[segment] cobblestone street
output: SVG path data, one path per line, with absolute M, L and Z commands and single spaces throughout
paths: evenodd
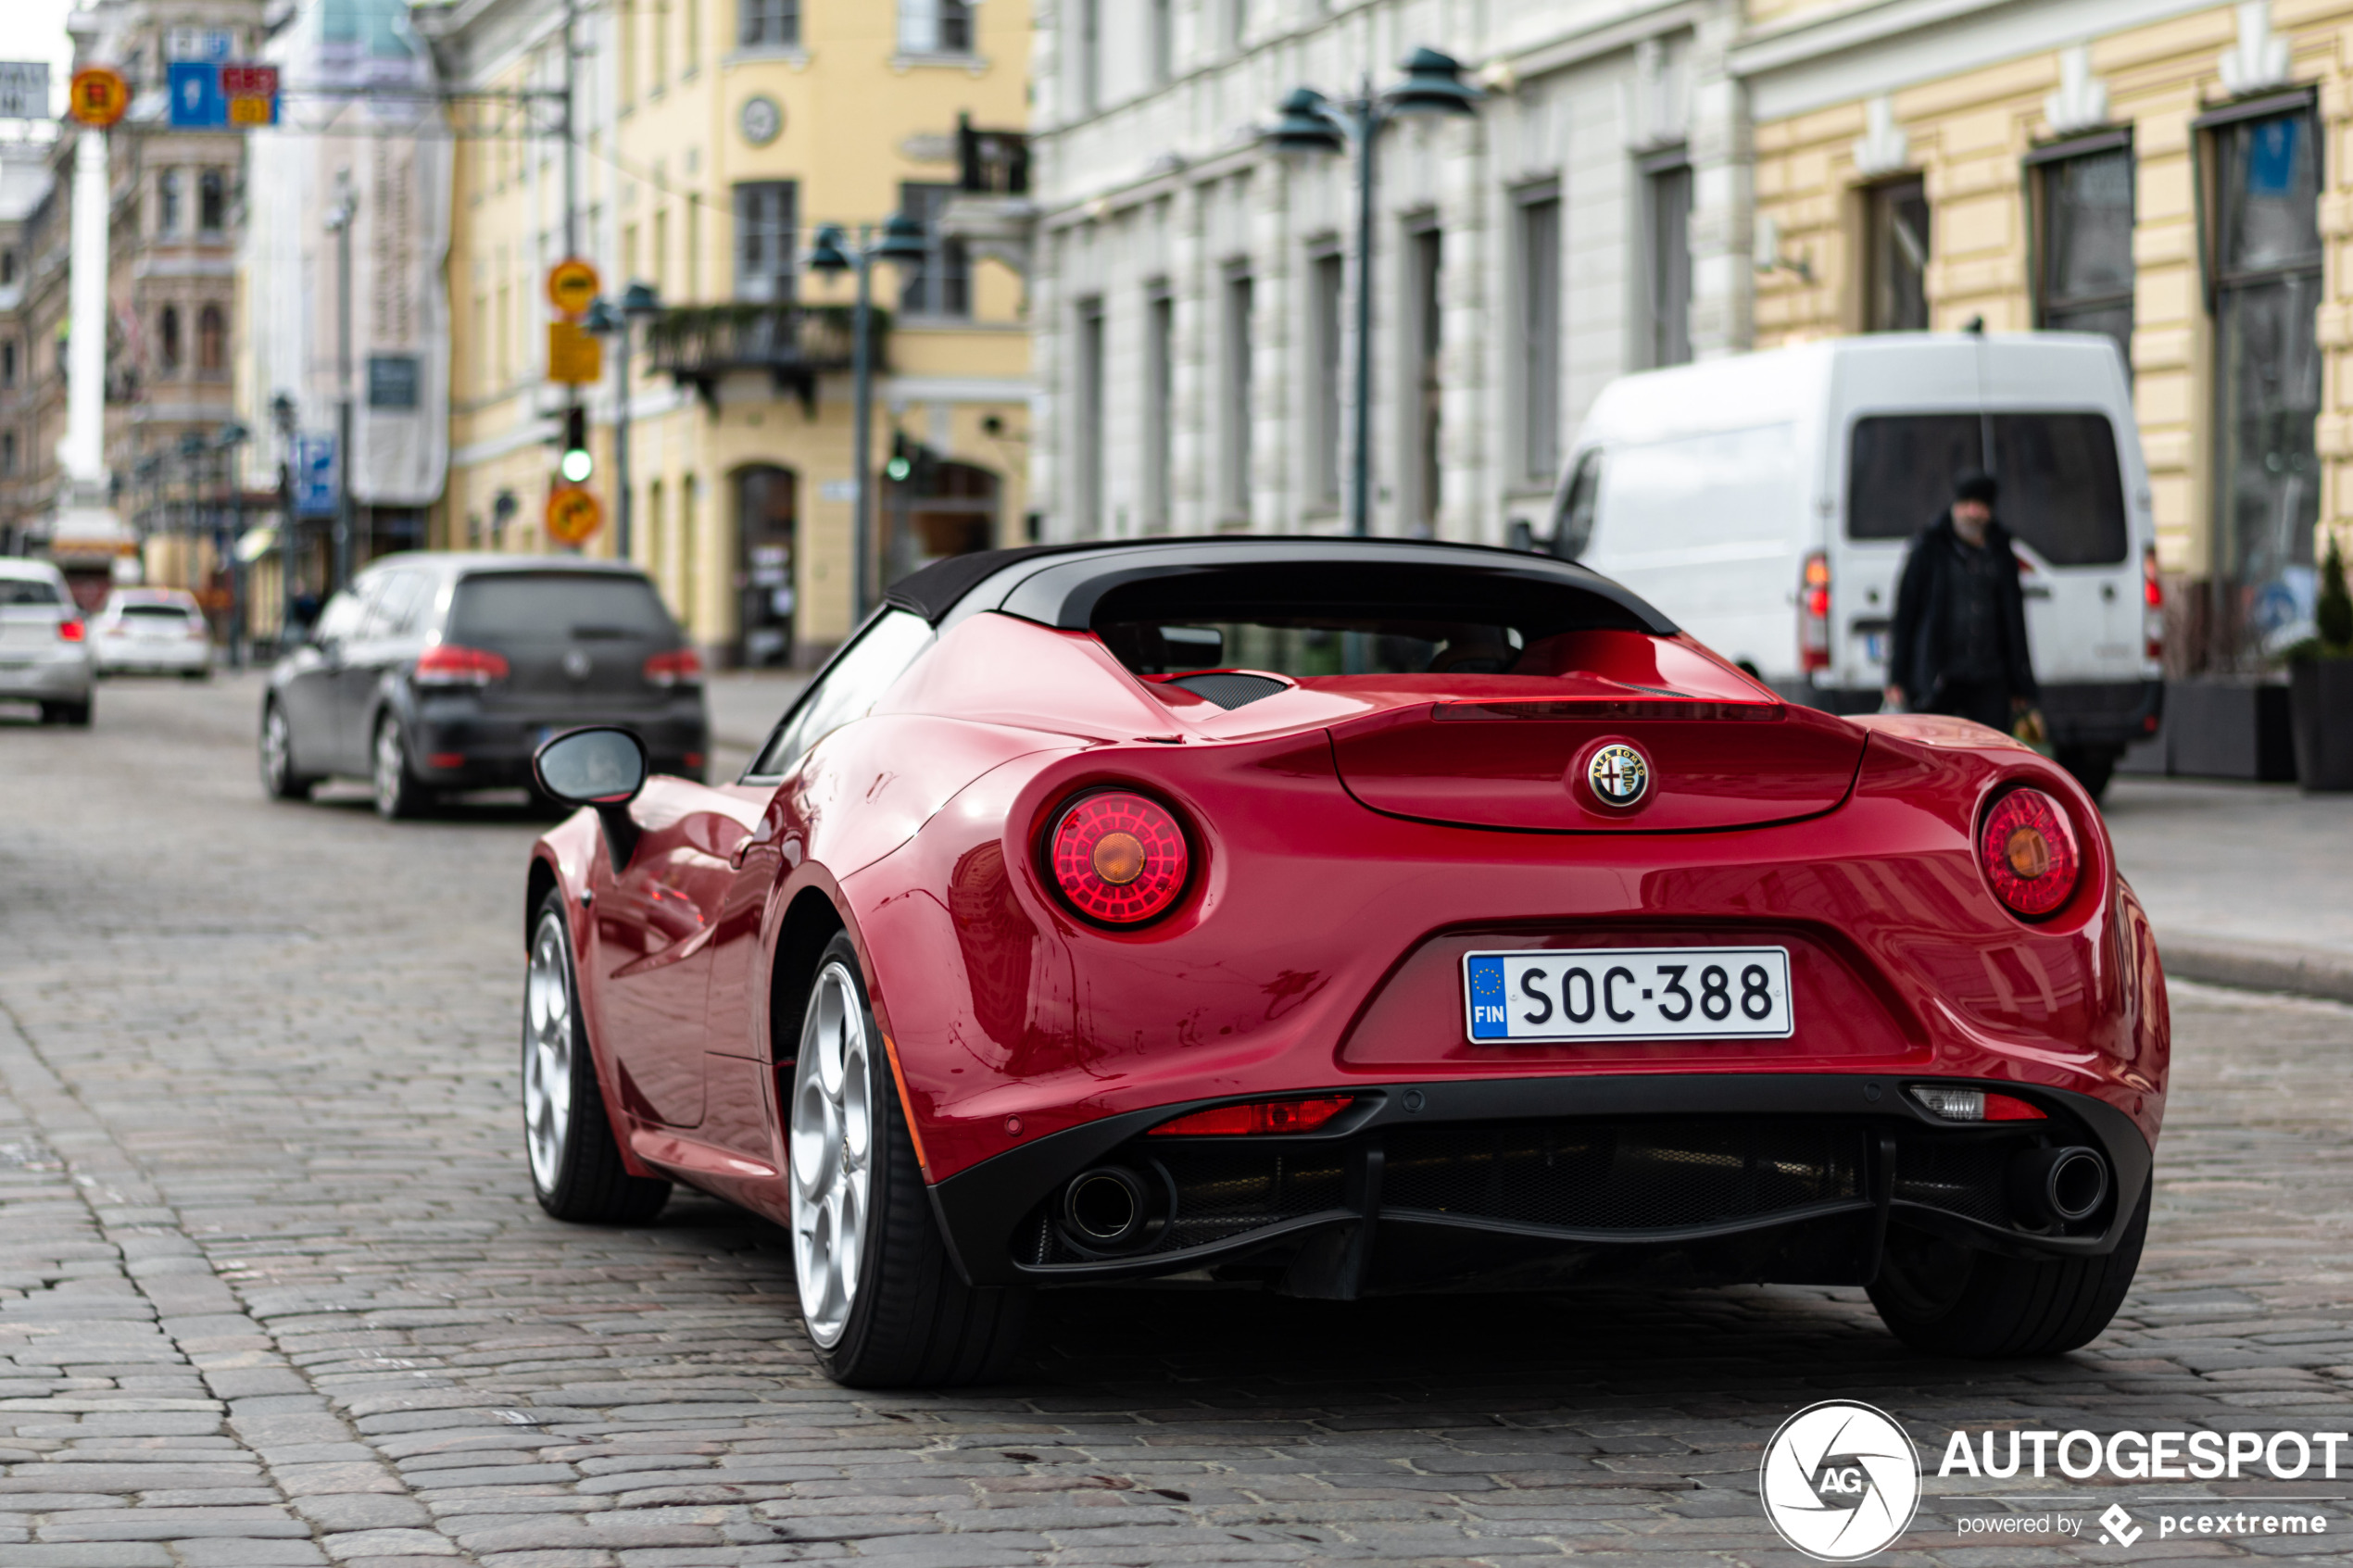
M 1914 1530 L 1882 1561 L 1986 1564 L 2353 1552 L 2353 1479 L 2115 1485 L 1934 1478 L 1954 1427 L 2353 1429 L 2352 1008 L 2176 985 L 2176 1076 L 2145 1262 L 2115 1327 L 2073 1358 L 2019 1365 L 1933 1363 L 1903 1351 L 1856 1290 L 1771 1289 L 1310 1303 L 1240 1292 L 1073 1291 L 1043 1297 L 1015 1383 L 950 1395 L 852 1393 L 822 1378 L 799 1333 L 782 1233 L 689 1193 L 640 1230 L 567 1228 L 532 1203 L 514 1110 L 523 852 L 539 822 L 511 809 L 472 808 L 425 824 L 384 825 L 348 787 L 308 808 L 269 804 L 254 781 L 251 681 L 114 685 L 100 692 L 95 730 L 44 729 L 0 716 L 0 1563 L 11 1568 L 312 1564 L 677 1565 L 848 1560 L 947 1565 L 1358 1560 L 1483 1563 L 1567 1553 L 1730 1563 L 1797 1563 L 1760 1514 L 1755 1474 L 1762 1443 L 1797 1408 L 1830 1396 L 1870 1400 L 1906 1424 L 1931 1474 Z M 2094 1516 L 2113 1501 L 2239 1497 L 2310 1499 L 2329 1534 L 2101 1546 Z M 1962 1536 L 1956 1520 L 2014 1511 L 2078 1520 L 2071 1540 Z

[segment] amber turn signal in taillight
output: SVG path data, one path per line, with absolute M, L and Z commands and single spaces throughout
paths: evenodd
M 1181 827 L 1168 809 L 1140 794 L 1114 790 L 1086 795 L 1064 808 L 1052 831 L 1047 852 L 1050 872 L 1059 891 L 1077 912 L 1094 921 L 1119 926 L 1138 925 L 1164 914 L 1182 896 L 1190 870 L 1190 849 Z
M 1306 1133 L 1321 1128 L 1353 1103 L 1353 1096 L 1342 1095 L 1245 1103 L 1215 1107 L 1184 1115 L 1152 1129 L 1149 1135 L 1240 1135 Z
M 2080 870 L 2080 855 L 2074 832 L 2057 800 L 2041 790 L 2020 787 L 1999 798 L 1988 813 L 1980 835 L 1979 850 L 1982 867 L 1998 898 L 2021 916 L 2039 917 L 2056 910 L 2073 891 Z

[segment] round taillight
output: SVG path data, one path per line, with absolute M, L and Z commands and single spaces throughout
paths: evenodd
M 1181 827 L 1166 809 L 1140 795 L 1119 790 L 1087 795 L 1065 807 L 1053 829 L 1048 856 L 1055 884 L 1076 910 L 1090 919 L 1114 925 L 1132 925 L 1151 921 L 1171 909 L 1184 892 L 1189 870 L 1189 849 Z
M 2072 827 L 2058 802 L 2039 789 L 2019 788 L 1998 799 L 1986 817 L 1980 838 L 1980 861 L 1996 896 L 2014 911 L 2026 916 L 2044 916 L 2057 909 L 2074 890 L 2082 860 Z

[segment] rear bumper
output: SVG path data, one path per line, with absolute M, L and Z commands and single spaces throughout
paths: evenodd
M 411 764 L 422 780 L 434 787 L 459 789 L 522 786 L 532 783 L 531 759 L 545 737 L 586 725 L 610 724 L 628 730 L 645 742 L 655 771 L 700 778 L 709 755 L 709 722 L 699 703 L 675 705 L 667 709 L 607 715 L 569 713 L 553 716 L 484 712 L 466 698 L 440 698 L 422 703 L 411 728 Z
M 0 658 L 0 700 L 82 701 L 90 697 L 94 680 L 93 663 L 85 652 L 68 657 L 46 656 L 28 661 Z
M 208 642 L 189 639 L 147 643 L 126 639 L 118 647 L 100 638 L 94 646 L 94 660 L 98 670 L 108 672 L 153 671 L 176 673 L 210 668 L 213 652 Z
M 2128 1115 L 2089 1096 L 2005 1082 L 1993 1085 L 2045 1110 L 2048 1121 L 1965 1125 L 1932 1118 L 1904 1091 L 1910 1084 L 1960 1079 L 1894 1074 L 1780 1073 L 1517 1079 L 1343 1085 L 1356 1101 L 1322 1133 L 1286 1136 L 1152 1138 L 1149 1129 L 1209 1100 L 1118 1115 L 1038 1139 L 950 1177 L 931 1189 L 942 1227 L 966 1276 L 981 1285 L 1076 1283 L 1209 1271 L 1273 1283 L 1295 1295 L 1333 1298 L 1421 1288 L 1536 1286 L 1628 1276 L 1684 1283 L 1864 1284 L 1875 1276 L 1889 1226 L 1907 1225 L 1994 1250 L 2039 1256 L 2097 1255 L 2114 1248 L 2150 1180 L 2151 1147 Z M 2015 1211 L 2005 1185 L 2014 1155 L 2037 1144 L 2095 1148 L 2111 1178 L 2106 1201 L 2075 1224 L 2036 1226 Z M 1090 1246 L 1062 1216 L 1059 1197 L 1074 1175 L 1105 1164 L 1131 1172 L 1157 1211 L 1150 1232 L 1121 1247 Z

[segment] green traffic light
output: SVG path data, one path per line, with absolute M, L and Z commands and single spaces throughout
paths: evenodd
M 886 467 L 886 476 L 895 482 L 904 482 L 912 471 L 912 465 L 907 458 L 900 457 L 891 458 Z
M 573 448 L 564 452 L 560 459 L 559 473 L 565 482 L 575 484 L 585 483 L 593 472 L 593 458 L 585 448 Z

